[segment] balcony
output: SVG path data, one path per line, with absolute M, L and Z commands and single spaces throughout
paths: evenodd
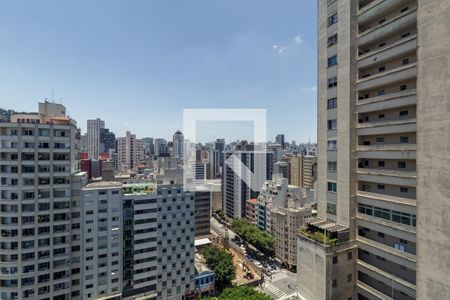
M 417 200 L 408 198 L 393 196 L 385 194 L 375 193 L 362 191 L 358 190 L 356 195 L 357 197 L 358 203 L 360 199 L 363 202 L 368 202 L 372 203 L 376 206 L 376 202 L 385 202 L 389 203 L 393 205 L 398 205 L 403 207 L 403 210 L 405 205 L 415 209 L 416 205 L 416 201 Z M 363 201 L 366 200 L 368 201 Z
M 396 108 L 416 105 L 416 92 L 415 88 L 410 90 L 407 90 L 366 99 L 358 100 L 357 105 L 357 113 L 365 113 L 391 109 Z
M 368 122 L 358 123 L 356 127 L 357 129 L 357 135 L 376 135 L 389 134 L 409 132 L 416 132 L 416 118 L 404 118 L 406 119 L 389 120 L 373 122 Z
M 380 159 L 416 159 L 416 144 L 382 144 L 378 145 L 357 145 L 357 158 Z
M 368 298 L 369 299 L 373 299 L 390 300 L 394 300 L 394 299 L 382 293 L 366 284 L 360 281 L 358 281 L 357 284 L 358 293 Z
M 372 75 L 368 77 L 362 78 L 357 80 L 357 87 L 358 91 L 372 90 L 382 86 L 393 85 L 393 84 L 403 82 L 416 78 L 417 70 L 417 63 L 410 63 L 412 64 L 405 65 L 383 72 Z
M 395 10 L 410 3 L 410 0 L 391 0 L 387 1 L 381 0 L 374 0 L 376 1 L 371 1 L 367 3 L 360 7 L 357 13 L 357 18 L 358 23 L 362 23 L 366 24 L 374 21 L 381 16 L 386 15 Z
M 366 30 L 358 34 L 358 45 L 362 46 L 382 40 L 390 36 L 394 35 L 399 34 L 406 28 L 412 28 L 416 26 L 417 13 L 416 9 L 411 9 L 408 13 L 404 13 L 400 14 L 394 18 L 383 23 L 375 27 Z M 384 2 L 389 2 L 388 0 Z
M 395 263 L 406 267 L 412 270 L 416 270 L 416 255 L 396 249 L 388 245 L 383 244 L 361 236 L 357 236 L 357 242 L 358 248 L 364 250 L 368 251 L 374 255 L 380 256 L 385 258 Z
M 381 282 L 388 286 L 395 286 L 396 289 L 403 292 L 412 297 L 415 298 L 416 294 L 416 286 L 398 277 L 384 271 L 378 268 L 363 261 L 358 259 L 357 266 L 358 270 Z
M 362 181 L 374 182 L 382 184 L 389 184 L 403 186 L 416 186 L 416 171 L 411 171 L 393 170 L 378 168 L 358 168 L 356 174 L 357 172 L 357 180 Z
M 359 56 L 357 64 L 358 69 L 367 68 L 387 62 L 397 58 L 403 57 L 409 54 L 416 52 L 417 44 L 417 35 L 415 34 L 400 40 L 394 43 L 364 54 Z

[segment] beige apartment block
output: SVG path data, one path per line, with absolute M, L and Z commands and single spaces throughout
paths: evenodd
M 316 163 L 317 165 L 317 160 L 316 156 L 306 155 L 297 155 L 299 156 L 294 156 L 290 158 L 290 184 L 305 188 L 313 188 L 313 184 L 315 180 L 315 174 L 314 170 Z
M 298 235 L 298 267 L 300 291 L 308 299 L 450 299 L 450 286 L 448 282 L 450 241 L 448 212 L 450 208 L 449 126 L 450 120 L 449 107 L 450 5 L 448 1 L 426 0 L 362 0 L 356 1 L 320 0 L 318 22 L 318 174 L 317 185 L 318 217 L 308 220 Z

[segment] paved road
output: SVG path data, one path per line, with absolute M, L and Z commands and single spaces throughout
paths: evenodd
M 270 296 L 274 299 L 278 299 L 297 292 L 296 278 L 296 274 L 289 271 L 285 269 L 283 269 L 273 274 L 271 277 L 266 277 L 263 286 L 259 289 Z

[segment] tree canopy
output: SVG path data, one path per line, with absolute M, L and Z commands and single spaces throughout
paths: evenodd
M 252 287 L 248 286 L 236 286 L 234 287 L 225 289 L 218 297 L 219 300 L 233 300 L 237 299 L 242 300 L 269 300 L 272 298 L 271 297 L 256 290 Z
M 246 219 L 240 218 L 242 219 L 233 219 L 232 226 L 233 231 L 237 233 L 247 242 L 254 246 L 264 254 L 270 256 L 274 256 L 274 245 L 275 241 L 273 237 L 267 232 L 260 229 L 256 226 L 254 224 L 250 224 Z
M 235 265 L 233 265 L 232 256 L 229 252 L 224 249 L 218 247 L 212 246 L 207 246 L 202 252 L 204 258 L 209 268 L 214 271 L 215 275 L 216 289 L 220 290 L 227 286 L 229 286 L 236 275 Z

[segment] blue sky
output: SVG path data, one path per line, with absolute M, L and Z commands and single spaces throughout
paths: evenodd
M 316 141 L 316 0 L 131 0 L 57 1 L 49 0 L 0 2 L 0 35 L 2 39 L 0 50 L 0 107 L 29 111 L 36 110 L 38 101 L 50 97 L 54 86 L 54 100 L 63 103 L 84 132 L 87 119 L 99 117 L 105 120 L 107 126 L 120 136 L 128 129 L 140 136 L 169 138 L 176 129 L 181 129 L 183 108 L 267 108 L 268 136 L 273 139 L 276 133 L 284 133 L 288 141 Z M 222 129 L 218 129 L 218 137 L 241 138 L 239 132 Z

